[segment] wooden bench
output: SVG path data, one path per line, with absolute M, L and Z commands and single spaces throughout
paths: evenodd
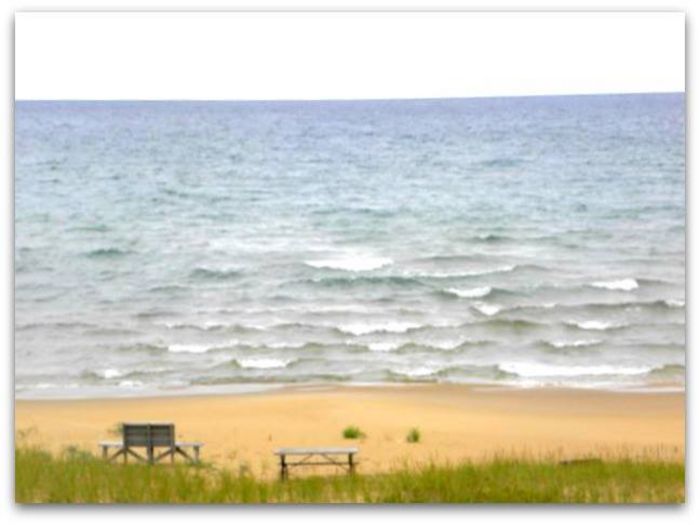
M 279 456 L 280 464 L 280 477 L 283 481 L 288 478 L 288 473 L 289 467 L 296 466 L 337 466 L 346 469 L 349 474 L 354 474 L 356 463 L 354 456 L 359 452 L 358 448 L 350 447 L 346 448 L 342 447 L 315 447 L 313 448 L 281 448 L 275 451 L 275 455 Z M 290 457 L 300 457 L 302 458 L 291 462 L 287 459 Z M 347 456 L 347 458 L 339 459 L 338 456 Z
M 179 442 L 175 440 L 175 426 L 171 423 L 122 423 L 122 441 L 103 441 L 99 442 L 102 452 L 102 457 L 108 461 L 113 461 L 121 455 L 126 464 L 129 455 L 140 461 L 150 464 L 154 464 L 166 457 L 170 457 L 171 463 L 175 461 L 175 454 L 179 455 L 192 463 L 199 463 L 200 449 L 204 443 L 196 442 Z M 135 452 L 133 448 L 144 448 L 146 453 L 145 457 Z M 117 449 L 110 457 L 109 450 L 113 448 Z M 185 449 L 192 449 L 193 455 L 188 454 Z

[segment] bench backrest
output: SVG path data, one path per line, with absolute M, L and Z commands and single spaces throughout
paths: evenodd
M 123 423 L 123 434 L 124 446 L 167 447 L 171 447 L 175 445 L 175 433 L 174 424 L 164 423 Z

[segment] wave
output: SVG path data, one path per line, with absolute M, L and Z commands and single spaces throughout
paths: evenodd
M 338 326 L 337 329 L 342 333 L 360 336 L 375 333 L 403 333 L 423 327 L 425 325 L 410 322 L 390 321 L 389 322 L 379 323 L 366 323 L 362 322 L 354 323 L 350 323 Z
M 263 358 L 238 358 L 234 361 L 242 368 L 255 369 L 263 369 L 284 368 L 297 360 L 293 359 Z
M 119 370 L 115 368 L 107 368 L 109 369 L 95 370 L 87 370 L 82 373 L 80 377 L 87 379 L 99 379 L 97 380 L 108 379 L 106 380 L 113 379 L 123 377 L 126 375 Z
M 63 322 L 59 321 L 55 322 L 38 323 L 34 322 L 30 323 L 16 325 L 15 331 L 20 331 L 31 330 L 41 328 L 77 329 L 81 329 L 86 330 L 99 328 L 99 326 L 91 323 L 81 322 Z
M 594 320 L 588 321 L 569 321 L 565 324 L 576 327 L 583 330 L 589 330 L 602 331 L 614 329 L 618 329 L 626 327 L 628 325 L 621 324 L 617 324 L 610 322 Z
M 556 349 L 572 348 L 576 348 L 596 346 L 602 343 L 603 341 L 599 339 L 580 339 L 578 340 L 569 341 L 563 340 L 545 341 L 541 341 L 542 344 Z
M 227 280 L 240 278 L 243 273 L 241 269 L 235 268 L 215 269 L 203 267 L 198 267 L 190 272 L 190 277 L 195 279 L 208 280 Z
M 680 364 L 667 364 L 653 369 L 650 375 L 660 377 L 672 377 L 681 375 L 685 375 L 686 369 L 684 365 Z
M 392 258 L 357 255 L 349 255 L 347 256 L 331 259 L 305 261 L 305 265 L 319 269 L 330 269 L 354 272 L 371 271 L 393 264 Z
M 513 329 L 518 330 L 539 328 L 545 326 L 545 323 L 523 319 L 487 319 L 478 324 L 490 326 L 496 328 Z M 462 326 L 467 327 L 471 326 L 471 323 L 467 323 Z
M 111 248 L 101 248 L 92 250 L 85 253 L 85 256 L 89 258 L 102 259 L 110 259 L 123 257 L 132 252 L 124 250 L 117 248 L 109 247 Z
M 415 278 L 416 276 L 385 275 L 383 276 L 343 276 L 312 278 L 296 282 L 313 284 L 331 288 L 335 287 L 372 286 L 380 285 L 403 286 L 415 286 L 426 287 L 426 284 Z
M 213 344 L 172 344 L 168 346 L 168 351 L 172 353 L 193 353 L 195 354 L 206 353 L 212 350 L 217 350 L 234 347 L 238 345 L 240 341 L 234 340 L 225 343 Z
M 405 344 L 401 342 L 375 342 L 373 343 L 369 343 L 367 346 L 370 351 L 377 352 L 389 352 L 397 350 Z
M 219 330 L 225 328 L 246 328 L 236 324 L 231 325 L 213 321 L 206 321 L 202 323 L 172 322 L 153 323 L 157 325 L 165 327 L 169 329 L 191 329 L 209 331 Z
M 488 286 L 478 287 L 469 289 L 465 289 L 449 288 L 442 291 L 451 294 L 460 298 L 479 298 L 484 297 L 488 295 L 492 292 L 492 288 Z
M 398 368 L 389 370 L 391 375 L 396 375 L 401 376 L 407 378 L 425 378 L 433 376 L 442 370 L 442 368 L 438 367 L 420 366 L 411 368 L 409 367 Z
M 67 229 L 67 231 L 89 232 L 93 232 L 104 233 L 110 230 L 110 228 L 103 224 L 96 224 L 94 225 L 88 225 L 72 227 Z
M 665 300 L 652 300 L 648 301 L 634 301 L 618 302 L 588 303 L 568 305 L 569 308 L 597 309 L 599 310 L 622 309 L 643 308 L 664 310 L 669 309 L 681 308 L 686 305 L 683 301 Z
M 488 234 L 482 234 L 473 237 L 469 240 L 482 242 L 487 243 L 495 243 L 517 241 L 517 239 L 509 236 L 497 234 L 490 233 Z
M 499 305 L 492 304 L 480 302 L 472 304 L 472 308 L 476 309 L 478 311 L 482 314 L 488 316 L 492 316 L 497 314 L 502 311 L 503 307 Z
M 617 280 L 609 281 L 599 281 L 591 283 L 591 287 L 600 288 L 611 290 L 631 291 L 639 288 L 639 284 L 636 279 L 630 278 Z
M 604 365 L 560 365 L 529 362 L 510 362 L 497 365 L 502 371 L 526 378 L 551 377 L 603 376 L 638 375 L 644 375 L 649 373 L 654 369 L 649 366 L 626 366 Z
M 190 289 L 190 287 L 176 284 L 171 284 L 169 285 L 158 285 L 148 288 L 148 292 L 161 293 L 170 293 L 177 292 L 186 291 Z
M 666 300 L 662 301 L 669 307 L 674 308 L 681 308 L 685 307 L 685 300 L 681 299 L 668 299 L 670 300 Z

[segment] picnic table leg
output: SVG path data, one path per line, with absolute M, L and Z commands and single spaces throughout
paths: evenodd
M 280 455 L 280 477 L 282 481 L 285 481 L 288 477 L 288 467 L 286 463 L 286 458 L 284 454 Z
M 101 446 L 102 450 L 102 456 L 103 460 L 107 460 L 108 458 L 108 447 L 103 445 Z
M 153 465 L 155 461 L 154 460 L 154 448 L 153 446 L 149 446 L 148 448 L 147 446 L 147 456 L 148 464 Z
M 171 464 L 174 464 L 175 462 L 175 447 L 171 447 L 170 452 L 170 458 Z
M 349 472 L 350 475 L 354 474 L 355 470 L 354 458 L 354 454 L 349 452 L 348 456 Z

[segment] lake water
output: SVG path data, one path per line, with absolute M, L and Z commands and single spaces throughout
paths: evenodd
M 17 102 L 15 109 L 15 385 L 17 397 L 55 397 L 247 389 L 292 383 L 361 383 L 456 382 L 532 386 L 554 385 L 599 388 L 685 388 L 685 100 L 683 94 L 404 101 L 309 102 Z

